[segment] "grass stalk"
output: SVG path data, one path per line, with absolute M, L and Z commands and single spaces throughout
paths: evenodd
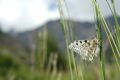
M 67 23 L 65 20 L 65 17 L 62 9 L 62 5 L 60 0 L 58 0 L 58 6 L 61 20 L 62 28 L 64 34 L 66 46 L 67 55 L 69 67 L 71 76 L 71 80 L 73 80 L 73 73 L 72 68 L 71 64 L 72 66 L 71 62 L 71 58 L 69 52 L 67 44 L 68 45 L 67 31 L 67 26 L 68 28 Z
M 118 68 L 120 72 L 120 65 L 119 65 L 119 62 L 118 62 L 117 55 L 116 55 L 116 52 L 118 53 L 118 49 L 116 45 L 114 39 L 107 25 L 107 23 L 105 22 L 104 18 L 101 15 L 102 23 L 104 25 L 103 27 L 104 27 L 104 29 L 107 35 L 108 41 L 109 41 L 111 48 L 113 52 L 113 55 L 114 55 L 115 59 L 118 66 Z M 113 47 L 114 44 L 114 47 Z M 115 47 L 115 49 L 114 48 Z M 115 49 L 117 49 L 115 50 Z
M 110 1 L 112 2 L 112 6 L 110 6 L 110 2 L 109 4 L 108 0 L 106 0 L 107 3 L 111 11 L 115 21 L 115 27 L 114 25 L 115 29 L 115 36 L 117 44 L 119 44 L 119 45 L 114 45 L 117 47 L 118 46 L 120 48 L 120 36 L 118 35 L 120 35 L 120 31 L 119 24 L 117 19 L 117 15 L 115 7 L 115 1 L 114 0 Z M 120 59 L 120 51 L 118 50 L 119 51 L 118 56 Z M 114 42 L 115 42 L 115 41 L 114 40 Z
M 76 80 L 80 79 L 79 78 L 77 70 L 77 67 L 74 57 L 73 53 L 70 53 L 68 49 L 68 44 L 69 44 L 72 39 L 73 41 L 73 37 L 71 36 L 72 30 L 72 26 L 70 26 L 68 25 L 68 21 L 66 20 L 62 6 L 65 5 L 64 9 L 65 8 L 67 8 L 66 12 L 67 10 L 68 12 L 68 8 L 66 6 L 65 1 L 63 0 L 63 2 L 59 0 L 58 1 L 58 6 L 61 20 L 62 28 L 64 35 L 66 44 L 67 52 L 67 53 L 69 64 L 71 76 L 71 80 L 75 79 L 73 77 L 72 63 L 71 65 L 72 62 L 73 64 L 73 66 L 75 70 L 75 72 L 76 78 L 75 76 Z M 68 16 L 70 17 L 69 13 Z M 61 5 L 61 3 L 62 3 L 62 4 Z M 63 3 L 64 3 L 64 4 L 63 5 Z
M 99 43 L 100 50 L 99 54 L 100 64 L 100 68 L 101 66 L 100 72 L 102 80 L 105 80 L 105 68 L 104 63 L 105 65 L 104 61 L 104 58 L 102 50 L 102 27 L 100 26 L 102 26 L 100 22 L 100 14 L 99 7 L 96 1 L 94 0 L 93 1 L 94 6 L 95 10 L 96 16 L 97 23 L 96 21 L 97 29 L 97 35 L 100 42 Z

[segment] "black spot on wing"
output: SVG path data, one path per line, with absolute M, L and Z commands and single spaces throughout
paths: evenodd
M 76 42 L 76 45 L 78 45 L 78 42 Z
M 85 43 L 87 43 L 87 40 L 84 40 Z
M 81 43 L 82 43 L 82 41 L 78 41 Z

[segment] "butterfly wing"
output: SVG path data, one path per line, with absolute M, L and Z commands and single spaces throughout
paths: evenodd
M 97 41 L 98 40 L 93 40 L 95 39 L 91 40 L 81 40 L 75 41 L 69 45 L 69 48 L 73 51 L 79 54 L 79 56 L 80 54 L 82 59 L 92 61 L 94 56 L 97 56 L 97 54 L 99 50 L 97 43 L 96 45 Z
M 89 45 L 87 44 L 86 44 L 85 40 L 77 40 L 79 41 L 75 41 L 69 45 L 69 48 L 73 51 L 77 53 L 82 56 L 82 59 L 86 59 L 85 55 L 86 57 L 88 53 L 87 49 L 88 51 L 89 47 L 88 49 Z

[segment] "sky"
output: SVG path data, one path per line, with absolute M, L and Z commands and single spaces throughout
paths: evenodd
M 42 25 L 51 20 L 55 20 L 60 18 L 59 12 L 57 6 L 57 0 L 0 0 L 0 21 L 1 29 L 5 31 L 9 31 L 13 30 L 19 32 L 35 29 L 41 25 Z M 94 13 L 92 4 L 91 0 L 65 0 L 66 2 L 66 3 L 71 20 L 72 19 L 80 21 L 93 21 L 94 19 Z M 104 16 L 109 16 L 111 13 L 105 1 L 106 0 L 98 0 L 98 2 L 100 5 L 101 10 Z M 120 4 L 119 6 L 120 0 L 115 0 L 116 2 L 116 9 L 118 14 L 120 15 Z

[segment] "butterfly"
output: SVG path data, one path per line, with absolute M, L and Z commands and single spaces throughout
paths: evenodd
M 95 39 L 85 40 L 81 40 L 75 41 L 72 43 L 70 43 L 70 45 L 68 47 L 70 50 L 74 52 L 79 54 L 83 60 L 93 61 L 93 58 L 98 55 L 99 51 L 100 51 L 99 42 L 97 38 L 93 38 Z

